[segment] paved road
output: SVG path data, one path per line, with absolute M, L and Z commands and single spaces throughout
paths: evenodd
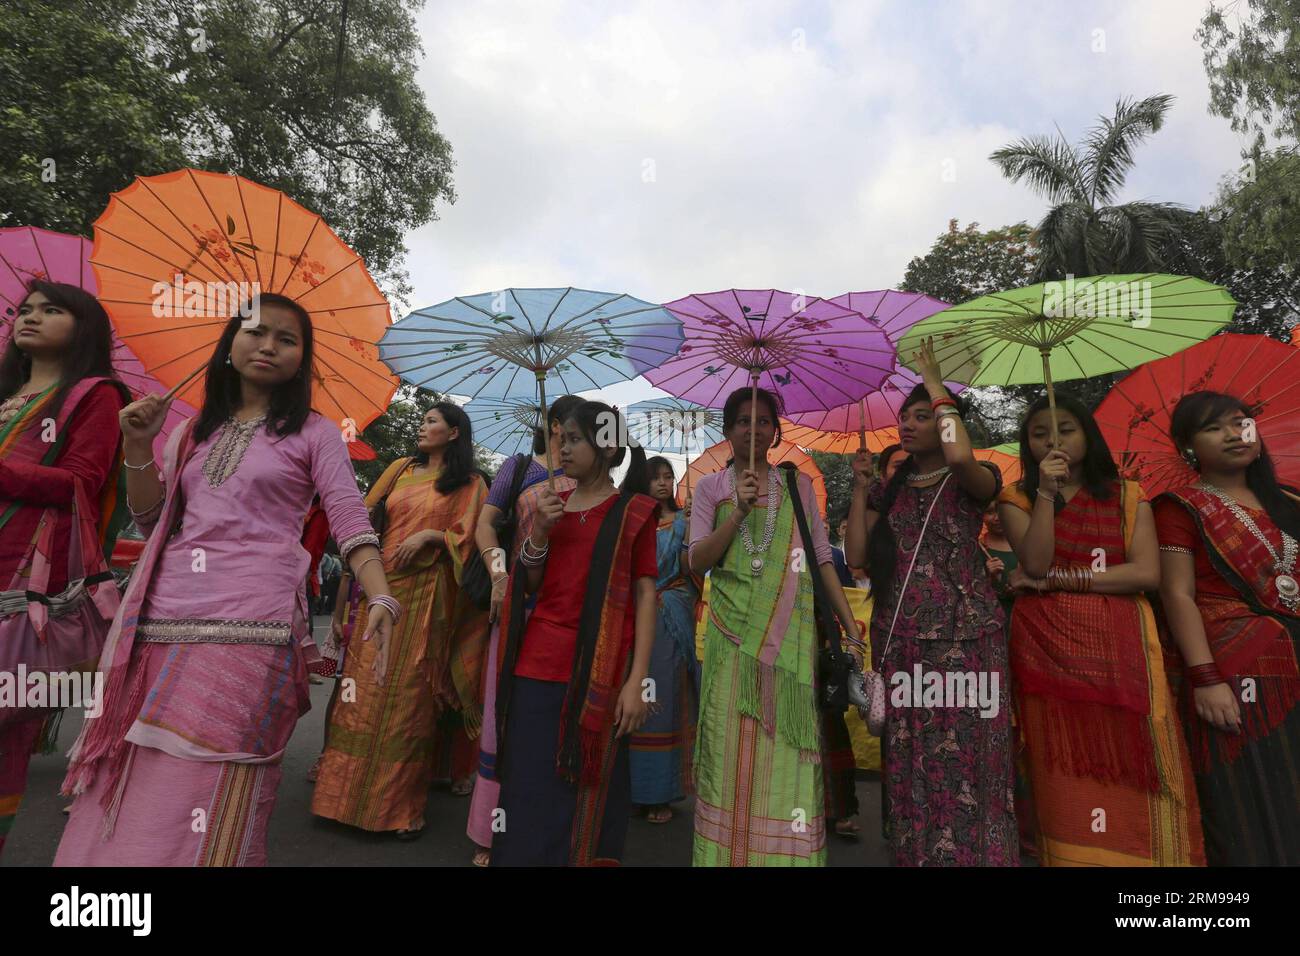
M 469 798 L 452 796 L 444 784 L 430 794 L 425 835 L 417 841 L 402 843 L 387 835 L 370 834 L 310 815 L 311 787 L 305 776 L 321 747 L 325 706 L 334 682 L 328 681 L 311 687 L 312 709 L 299 723 L 287 749 L 279 798 L 269 826 L 269 858 L 272 865 L 301 866 L 469 866 L 474 846 L 464 834 Z M 56 794 L 67 763 L 64 757 L 80 726 L 79 714 L 68 714 L 60 733 L 60 755 L 33 758 L 26 798 L 8 840 L 0 866 L 50 866 L 66 818 L 60 811 L 66 802 Z M 692 839 L 691 800 L 677 805 L 675 818 L 666 825 L 651 825 L 642 818 L 631 821 L 624 863 L 631 866 L 689 866 Z M 854 842 L 832 835 L 829 858 L 831 866 L 887 865 L 887 856 L 880 832 L 878 780 L 859 780 L 862 836 Z

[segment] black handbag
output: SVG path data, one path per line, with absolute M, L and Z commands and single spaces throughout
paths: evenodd
M 861 676 L 852 657 L 843 648 L 841 641 L 841 628 L 832 608 L 816 560 L 814 545 L 798 488 L 797 471 L 793 465 L 788 463 L 778 466 L 786 470 L 787 486 L 803 547 L 808 570 L 812 577 L 814 593 L 814 616 L 819 635 L 818 672 L 817 676 L 818 702 L 821 710 L 842 713 L 854 702 L 850 696 L 851 682 L 856 678 L 861 681 Z
M 492 576 L 477 546 L 462 570 L 460 585 L 462 591 L 473 605 L 480 610 L 488 610 L 491 604 Z M 507 508 L 495 521 L 500 547 L 509 555 L 512 546 L 517 520 L 516 505 L 528 467 L 530 456 L 522 453 L 514 456 L 515 467 L 509 492 Z

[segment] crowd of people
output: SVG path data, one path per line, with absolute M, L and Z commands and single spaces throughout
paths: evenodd
M 1022 478 L 1011 484 L 971 450 L 964 397 L 950 395 L 928 346 L 915 358 L 923 380 L 898 410 L 899 446 L 854 458 L 852 500 L 835 550 L 807 475 L 767 462 L 782 441 L 780 393 L 745 388 L 726 397 L 721 422 L 734 456 L 679 507 L 672 466 L 631 441 L 615 407 L 567 395 L 552 402 L 531 452 L 506 459 L 490 482 L 475 466 L 472 422 L 454 402 L 430 407 L 408 454 L 391 463 L 363 499 L 337 425 L 312 411 L 313 339 L 310 317 L 293 299 L 263 293 L 257 324 L 231 317 L 207 363 L 203 407 L 154 452 L 170 403 L 161 395 L 132 398 L 112 374 L 109 318 L 95 297 L 73 286 L 33 281 L 0 362 L 0 569 L 9 585 L 1 600 L 0 669 L 99 670 L 104 697 L 71 749 L 63 791 L 74 799 L 55 865 L 254 865 L 267 863 L 267 829 L 285 754 L 321 659 L 310 621 L 317 590 L 332 613 L 328 645 L 337 665 L 311 810 L 320 817 L 405 840 L 419 838 L 436 774 L 464 796 L 476 865 L 593 865 L 619 862 L 634 807 L 660 825 L 694 795 L 694 866 L 823 866 L 830 832 L 852 835 L 857 804 L 843 711 L 825 707 L 829 633 L 838 629 L 853 664 L 884 688 L 881 783 L 884 833 L 895 865 L 1019 865 L 1167 866 L 1300 864 L 1300 596 L 1296 568 L 1300 496 L 1279 482 L 1246 403 L 1233 396 L 1197 390 L 1177 402 L 1170 437 L 1199 478 L 1154 500 L 1120 472 L 1090 411 L 1065 395 L 1031 404 L 1019 429 Z M 30 756 L 50 734 L 49 710 L 0 709 L 0 848 L 22 798 Z M 103 568 L 102 545 L 114 532 L 119 503 L 148 539 L 122 594 Z M 313 508 L 327 525 L 342 572 L 304 546 Z M 867 582 L 874 597 L 868 634 L 861 634 L 843 589 Z

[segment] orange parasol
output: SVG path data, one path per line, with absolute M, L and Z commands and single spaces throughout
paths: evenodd
M 1018 481 L 1022 476 L 1023 471 L 1019 453 L 1019 445 L 1015 442 L 984 449 L 973 449 L 975 459 L 982 461 L 989 461 L 997 466 L 1001 472 L 1004 487 Z
M 767 456 L 769 463 L 773 468 L 785 462 L 790 462 L 811 479 L 819 513 L 824 517 L 826 513 L 827 495 L 824 479 L 813 458 L 783 436 L 783 442 Z M 732 456 L 732 447 L 730 442 L 724 440 L 708 448 L 690 463 L 688 473 L 691 486 L 695 485 L 703 476 L 723 470 Z M 685 484 L 678 484 L 678 505 L 684 504 Z M 852 434 L 856 442 L 857 432 Z
M 850 456 L 855 455 L 861 446 L 864 433 L 856 430 L 847 432 L 821 430 L 805 425 L 800 425 L 786 419 L 780 419 L 782 439 L 804 448 Z M 870 453 L 879 453 L 890 445 L 899 443 L 897 428 L 892 426 L 865 433 L 866 447 Z
M 376 343 L 390 324 L 389 305 L 358 256 L 316 215 L 275 190 L 232 175 L 185 169 L 157 176 L 140 177 L 113 197 L 94 225 L 95 240 L 91 260 L 99 285 L 99 295 L 121 337 L 153 376 L 195 407 L 202 405 L 204 368 L 226 322 L 257 292 L 275 292 L 292 298 L 306 309 L 313 323 L 316 376 L 312 401 L 317 411 L 345 426 L 350 419 L 359 433 L 386 409 L 399 382 L 379 359 Z

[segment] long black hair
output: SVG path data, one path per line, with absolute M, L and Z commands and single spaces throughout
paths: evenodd
M 878 469 L 880 474 L 884 476 L 888 469 L 889 463 L 895 455 L 903 451 L 901 444 L 895 443 L 886 447 L 880 452 L 878 460 Z
M 625 422 L 616 409 L 604 403 L 596 401 L 583 401 L 572 409 L 566 421 L 575 425 L 588 443 L 596 450 L 597 455 L 606 458 L 606 467 L 612 470 L 620 465 L 630 455 L 629 466 L 622 483 L 619 487 L 622 492 L 648 494 L 649 484 L 645 450 L 630 437 Z M 608 441 L 611 427 L 614 431 L 614 446 Z M 612 446 L 618 449 L 611 455 L 607 453 Z
M 1189 448 L 1196 433 L 1229 411 L 1240 411 L 1246 417 L 1253 417 L 1257 411 L 1240 399 L 1227 394 L 1209 391 L 1199 391 L 1182 396 L 1171 415 L 1170 435 L 1181 455 L 1183 449 Z M 1284 487 L 1277 480 L 1274 465 L 1261 437 L 1257 436 L 1260 446 L 1260 454 L 1245 470 L 1247 486 L 1258 499 L 1273 522 L 1293 537 L 1300 540 L 1300 506 L 1283 492 Z
M 554 400 L 548 408 L 547 420 L 545 430 L 539 427 L 534 429 L 533 444 L 533 451 L 535 455 L 545 455 L 547 448 L 547 440 L 554 425 L 558 424 L 562 426 L 577 405 L 581 404 L 585 400 L 576 396 L 565 394 Z
M 675 471 L 671 463 L 663 456 L 658 455 L 647 459 L 645 466 L 648 490 L 650 480 L 657 475 L 659 470 L 665 468 L 675 477 Z M 666 512 L 677 512 L 678 508 L 675 496 L 670 495 L 666 502 L 660 502 Z
M 1105 500 L 1116 494 L 1120 476 L 1111 452 L 1091 412 L 1079 401 L 1071 396 L 1057 394 L 1056 408 L 1069 413 L 1077 419 L 1084 433 L 1086 450 L 1081 466 L 1081 476 L 1083 484 L 1094 499 Z M 1019 432 L 1019 442 L 1022 476 L 1018 483 L 1022 491 L 1033 501 L 1039 487 L 1040 475 L 1039 463 L 1034 459 L 1029 444 L 1029 423 L 1035 415 L 1050 408 L 1048 397 L 1044 395 L 1031 404 L 1022 422 Z
M 97 298 L 78 286 L 33 278 L 27 285 L 24 299 L 38 291 L 51 303 L 67 311 L 74 318 L 73 337 L 63 355 L 61 377 L 46 413 L 51 417 L 57 417 L 71 388 L 84 379 L 90 377 L 115 378 L 111 360 L 112 334 L 108 315 Z M 12 397 L 30 379 L 31 359 L 18 345 L 12 333 L 0 359 L 0 401 Z M 118 384 L 124 400 L 130 400 L 124 385 Z M 12 322 L 16 327 L 16 314 Z
M 457 437 L 448 443 L 444 452 L 442 469 L 435 484 L 436 491 L 443 494 L 452 492 L 468 483 L 477 472 L 473 448 L 472 425 L 469 417 L 460 406 L 445 400 L 432 405 L 430 409 L 438 411 L 450 429 L 459 429 Z M 412 457 L 419 465 L 428 465 L 429 454 L 417 450 Z
M 892 478 L 884 487 L 879 516 L 868 542 L 868 562 L 873 590 L 887 599 L 892 599 L 892 591 L 896 569 L 897 542 L 888 518 L 898 495 L 904 486 L 908 476 L 917 471 L 915 456 L 910 456 L 899 467 Z M 899 409 L 900 419 L 903 411 L 921 402 L 929 408 L 931 403 L 927 386 L 919 382 L 908 395 Z M 968 410 L 969 401 L 961 396 L 954 396 L 944 387 L 955 403 L 959 412 L 964 416 Z
M 754 397 L 754 389 L 750 387 L 743 387 L 735 390 L 727 396 L 723 410 L 723 433 L 729 432 L 736 423 L 740 408 L 744 402 Z M 766 404 L 775 424 L 775 431 L 772 448 L 779 445 L 782 434 L 780 419 L 783 409 L 778 395 L 761 387 L 756 390 L 757 401 Z M 751 420 L 755 410 L 751 409 Z
M 267 424 L 269 432 L 282 437 L 294 434 L 301 430 L 311 411 L 311 392 L 314 375 L 313 348 L 313 327 L 308 313 L 297 301 L 277 293 L 262 292 L 254 296 L 248 308 L 242 308 L 233 315 L 224 329 L 209 360 L 206 372 L 204 401 L 194 431 L 194 443 L 199 444 L 231 417 L 241 401 L 240 374 L 229 362 L 233 340 L 245 321 L 243 315 L 257 315 L 260 307 L 270 304 L 283 306 L 293 312 L 299 320 L 302 339 L 302 361 L 297 373 L 287 381 L 275 387 L 272 392 Z

